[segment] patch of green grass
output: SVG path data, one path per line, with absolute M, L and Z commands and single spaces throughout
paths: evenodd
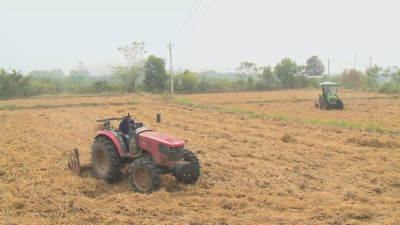
M 244 114 L 253 115 L 255 114 L 254 111 L 250 110 L 247 110 L 239 108 L 231 108 L 233 109 L 229 109 L 232 111 L 240 114 Z
M 364 128 L 367 130 L 371 131 L 382 132 L 384 131 L 383 127 L 379 124 L 375 124 L 371 122 L 372 123 L 367 124 L 359 123 L 355 123 L 347 121 L 342 121 L 336 120 L 330 121 L 326 121 L 318 119 L 314 119 L 310 120 L 305 120 L 303 121 L 309 123 L 313 124 L 332 125 L 347 128 Z
M 17 107 L 15 104 L 2 104 L 4 105 L 0 105 L 0 110 L 4 110 L 7 109 L 11 110 Z
M 85 97 L 97 97 L 108 96 L 106 97 L 113 96 L 120 96 L 121 94 L 121 92 L 102 92 L 104 93 L 92 94 L 87 93 L 85 94 L 76 94 L 72 93 L 54 94 L 48 94 L 36 96 L 32 96 L 27 98 L 28 99 L 55 99 L 66 98 Z
M 133 105 L 138 104 L 141 102 L 137 101 L 128 101 L 127 104 L 129 105 Z
M 184 105 L 191 106 L 195 106 L 200 104 L 192 100 L 184 98 L 175 98 L 171 101 L 174 103 Z
M 46 109 L 61 108 L 65 108 L 84 107 L 94 107 L 110 105 L 114 105 L 118 106 L 125 105 L 131 105 L 138 104 L 141 102 L 135 101 L 130 101 L 126 103 L 125 102 L 115 103 L 88 103 L 68 104 L 62 104 L 58 105 L 50 104 L 39 104 L 30 106 L 26 106 L 6 105 L 0 105 L 0 110 L 7 110 L 5 109 L 11 110 L 15 110 L 34 109 Z
M 293 120 L 296 118 L 291 118 L 287 116 L 279 114 L 272 114 L 268 116 L 270 117 L 281 120 L 286 119 L 293 119 Z M 295 119 L 299 119 L 301 118 L 297 118 Z

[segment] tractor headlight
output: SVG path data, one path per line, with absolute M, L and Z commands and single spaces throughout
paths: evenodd
M 172 152 L 176 152 L 183 151 L 184 147 L 185 146 L 181 146 L 177 147 L 169 147 L 169 151 Z

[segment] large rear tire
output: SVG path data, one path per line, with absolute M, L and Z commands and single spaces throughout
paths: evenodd
M 131 164 L 130 169 L 130 174 L 129 178 L 132 185 L 138 193 L 150 193 L 158 190 L 161 186 L 161 180 L 157 169 L 151 161 L 146 158 L 140 158 L 138 159 L 137 159 Z
M 342 110 L 343 110 L 344 106 L 343 102 L 341 101 L 343 100 L 338 99 L 337 102 L 337 109 Z
M 105 137 L 99 137 L 95 139 L 95 140 L 92 146 L 92 164 L 93 170 L 97 178 L 107 181 L 108 183 L 112 183 L 118 181 L 121 177 L 121 173 L 122 175 L 121 169 L 123 165 L 123 161 L 118 152 L 113 142 L 109 138 Z
M 190 162 L 192 166 L 192 172 L 188 174 L 184 175 L 181 175 L 173 174 L 176 179 L 180 182 L 182 182 L 188 184 L 193 184 L 197 182 L 200 178 L 201 174 L 201 164 L 200 164 L 198 159 L 194 153 L 189 150 L 185 149 L 183 152 L 183 157 L 184 161 Z

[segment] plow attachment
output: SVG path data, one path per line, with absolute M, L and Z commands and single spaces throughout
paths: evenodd
M 81 172 L 81 168 L 79 158 L 79 154 L 78 149 L 74 149 L 74 151 L 68 158 L 68 165 L 70 169 L 74 172 L 79 175 Z

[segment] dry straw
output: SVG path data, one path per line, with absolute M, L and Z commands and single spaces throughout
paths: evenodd
M 400 213 L 399 170 L 400 166 L 399 135 L 347 129 L 339 127 L 254 117 L 211 109 L 190 107 L 163 101 L 153 96 L 137 96 L 76 98 L 50 99 L 17 100 L 12 103 L 17 105 L 56 104 L 67 104 L 139 101 L 139 105 L 101 105 L 89 107 L 72 107 L 0 111 L 0 146 L 0 160 L 4 194 L 0 203 L 0 221 L 7 221 L 7 205 L 8 209 L 8 223 L 13 224 L 366 224 L 399 224 Z M 186 147 L 197 154 L 203 166 L 203 175 L 196 185 L 179 184 L 170 174 L 162 176 L 163 188 L 158 192 L 149 195 L 135 194 L 125 174 L 119 183 L 109 185 L 93 177 L 92 171 L 86 171 L 81 178 L 67 169 L 67 155 L 76 147 L 81 153 L 81 164 L 90 165 L 90 146 L 99 127 L 96 119 L 122 115 L 129 110 L 136 120 L 143 122 L 151 128 L 156 126 L 156 113 L 162 112 L 162 121 L 156 130 L 173 135 L 186 141 Z M 374 106 L 361 104 L 337 115 L 347 119 Z M 257 97 L 255 93 L 241 93 L 239 97 L 231 94 L 232 103 Z M 221 98 L 225 102 L 231 100 L 224 94 L 213 94 L 208 100 Z M 397 115 L 397 111 L 385 102 L 382 108 Z M 282 98 L 292 99 L 292 92 L 281 92 Z M 282 111 L 296 103 L 286 102 L 285 106 L 278 104 Z M 315 92 L 305 92 L 303 97 L 311 98 Z M 200 101 L 199 96 L 182 96 Z M 263 93 L 260 100 L 267 100 L 268 94 Z M 266 114 L 275 109 L 271 107 L 264 109 Z M 398 105 L 397 99 L 393 99 L 391 105 Z M 383 120 L 382 116 L 373 116 Z

